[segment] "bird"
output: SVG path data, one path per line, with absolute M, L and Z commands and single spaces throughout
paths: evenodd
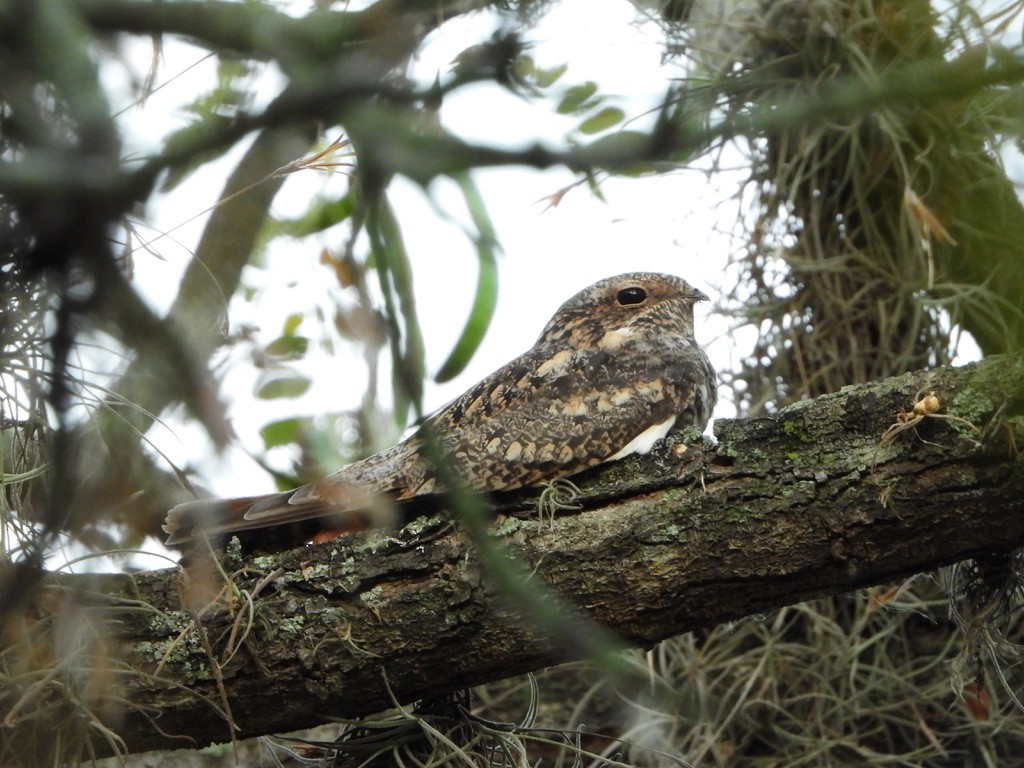
M 211 538 L 321 518 L 325 528 L 343 532 L 369 529 L 383 497 L 389 505 L 444 494 L 433 457 L 444 456 L 446 471 L 470 491 L 481 494 L 500 493 L 570 477 L 599 464 L 649 452 L 657 441 L 683 428 L 705 429 L 717 400 L 717 378 L 709 358 L 694 336 L 694 305 L 709 298 L 680 277 L 661 273 L 633 272 L 600 280 L 572 296 L 553 314 L 534 345 L 428 417 L 416 432 L 395 446 L 348 465 L 323 478 L 290 491 L 223 500 L 195 500 L 172 507 L 163 526 L 169 546 L 184 544 L 203 534 Z

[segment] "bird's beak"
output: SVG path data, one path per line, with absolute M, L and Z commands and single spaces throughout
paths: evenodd
M 695 301 L 710 301 L 709 297 L 704 293 L 698 289 L 693 288 L 693 297 Z

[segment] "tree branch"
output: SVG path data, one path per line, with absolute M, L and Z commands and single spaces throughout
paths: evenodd
M 797 404 L 771 417 L 717 423 L 717 446 L 674 443 L 647 457 L 626 459 L 580 479 L 582 510 L 560 513 L 552 523 L 536 520 L 534 493 L 502 499 L 495 534 L 533 574 L 591 619 L 609 626 L 634 646 L 648 646 L 672 635 L 818 596 L 841 593 L 1024 543 L 1024 466 L 1011 451 L 1010 429 L 1020 430 L 1024 357 L 999 357 L 976 365 L 910 374 Z M 117 729 L 130 750 L 197 746 L 229 738 L 216 677 L 229 691 L 230 709 L 242 737 L 292 730 L 331 718 L 362 716 L 391 706 L 385 679 L 403 702 L 568 661 L 574 649 L 556 647 L 496 589 L 457 527 L 437 515 L 418 518 L 392 537 L 360 536 L 250 559 L 229 552 L 223 560 L 230 586 L 197 559 L 187 574 L 175 569 L 131 576 L 55 576 L 35 611 L 51 617 L 56 594 L 84 599 L 119 644 L 117 675 L 128 706 Z M 924 392 L 935 392 L 940 413 L 908 424 L 888 443 L 880 438 Z M 215 675 L 200 635 L 205 634 L 218 657 Z M 203 634 L 188 628 L 193 615 L 201 616 Z

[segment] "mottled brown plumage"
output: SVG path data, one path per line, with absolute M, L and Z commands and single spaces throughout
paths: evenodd
M 561 306 L 530 350 L 506 364 L 426 420 L 453 470 L 468 488 L 481 492 L 504 491 L 569 476 L 604 462 L 647 450 L 671 430 L 689 426 L 706 427 L 716 400 L 716 378 L 708 358 L 693 336 L 693 305 L 707 297 L 677 277 L 652 273 L 633 273 L 605 279 L 581 291 Z M 417 433 L 394 447 L 343 468 L 325 478 L 290 492 L 222 501 L 193 501 L 171 509 L 164 527 L 172 544 L 190 540 L 198 527 L 216 535 L 318 518 L 334 529 L 353 530 L 368 527 L 378 498 L 402 501 L 441 491 Z

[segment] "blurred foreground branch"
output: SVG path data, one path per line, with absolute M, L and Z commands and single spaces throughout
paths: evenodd
M 1024 409 L 1019 390 L 1024 358 L 997 356 L 976 365 L 910 374 L 797 404 L 770 417 L 717 423 L 717 447 L 676 443 L 648 457 L 613 464 L 580 481 L 582 509 L 538 522 L 532 495 L 503 500 L 495 533 L 540 581 L 636 646 L 806 599 L 898 579 L 937 566 L 1019 547 L 1024 541 L 1024 467 L 1014 449 Z M 81 680 L 93 680 L 100 666 L 106 684 L 75 693 L 90 704 L 73 710 L 103 719 L 131 751 L 199 746 L 229 738 L 228 711 L 240 737 L 292 730 L 333 718 L 362 716 L 391 706 L 388 684 L 402 703 L 573 659 L 574 648 L 555 647 L 513 609 L 481 569 L 463 534 L 441 516 L 421 517 L 391 538 L 355 537 L 248 560 L 229 552 L 220 570 L 197 563 L 187 572 L 175 569 L 137 575 L 53 576 L 23 627 L 36 659 L 50 658 L 39 645 L 71 613 L 105 640 L 77 658 Z M 110 751 L 117 739 L 96 740 L 96 723 L 89 726 L 97 752 Z M 23 701 L 16 723 L 32 723 L 32 699 Z M 18 738 L 16 726 L 3 730 L 7 753 Z M 18 643 L 17 633 L 8 632 L 7 658 Z M 937 398 L 914 410 L 928 392 Z M 40 694 L 40 712 L 53 701 Z

